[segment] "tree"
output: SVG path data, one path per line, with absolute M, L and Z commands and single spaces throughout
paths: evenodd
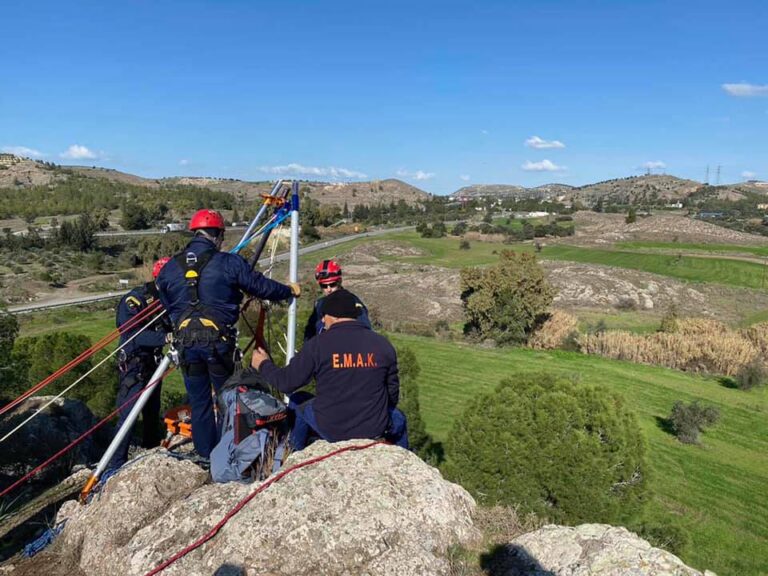
M 410 447 L 412 451 L 431 464 L 436 464 L 439 457 L 435 452 L 436 445 L 431 437 L 426 431 L 425 425 L 421 417 L 420 408 L 418 378 L 421 368 L 415 355 L 410 347 L 398 347 L 397 352 L 400 382 L 400 397 L 398 408 L 406 414 Z
M 456 223 L 451 232 L 451 235 L 456 236 L 462 236 L 466 233 L 467 229 L 467 225 L 465 221 L 461 221 Z
M 625 223 L 629 224 L 631 223 L 635 223 L 637 219 L 636 209 L 632 206 L 630 206 L 630 207 L 627 214 L 625 218 Z
M 545 317 L 555 292 L 546 280 L 543 270 L 533 255 L 503 250 L 498 265 L 485 268 L 464 268 L 461 272 L 461 297 L 464 309 L 465 321 L 464 332 L 468 335 L 485 339 L 491 338 L 500 343 L 524 343 L 535 328 Z
M 122 211 L 122 217 L 120 223 L 125 230 L 139 230 L 149 228 L 149 220 L 147 210 L 141 205 L 135 202 L 130 201 L 126 201 L 123 206 Z
M 634 415 L 627 408 L 621 396 L 603 388 L 580 385 L 561 375 L 543 373 L 517 375 L 501 382 L 494 392 L 476 399 L 455 422 L 446 446 L 446 462 L 441 468 L 448 479 L 460 483 L 485 505 L 503 504 L 519 506 L 523 512 L 531 512 L 558 523 L 606 522 L 611 523 L 622 522 L 637 515 L 641 510 L 647 495 L 647 467 L 643 437 Z
M 0 315 L 0 398 L 11 398 L 17 396 L 21 392 L 19 384 L 23 384 L 26 380 L 26 367 L 13 352 L 14 344 L 19 332 L 19 325 L 15 316 L 3 311 Z

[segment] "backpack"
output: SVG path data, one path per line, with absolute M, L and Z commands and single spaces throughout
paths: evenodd
M 244 371 L 231 377 L 224 385 L 218 395 L 219 413 L 222 417 L 222 434 L 220 440 L 211 453 L 210 460 L 210 471 L 214 482 L 224 482 L 263 479 L 267 475 L 264 461 L 265 453 L 274 446 L 272 473 L 276 471 L 281 465 L 288 433 L 286 405 L 280 400 L 270 395 L 258 376 L 250 371 Z

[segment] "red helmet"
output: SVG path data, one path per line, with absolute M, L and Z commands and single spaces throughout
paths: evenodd
M 315 272 L 315 277 L 319 284 L 323 285 L 341 281 L 342 275 L 342 270 L 339 264 L 335 260 L 324 260 L 317 265 Z
M 152 272 L 152 276 L 156 279 L 159 275 L 162 269 L 171 259 L 170 257 L 163 257 L 156 261 L 153 266 Z
M 225 230 L 225 224 L 224 219 L 218 211 L 207 209 L 203 209 L 197 211 L 190 220 L 189 229 L 192 231 L 204 228 L 213 228 L 221 230 Z

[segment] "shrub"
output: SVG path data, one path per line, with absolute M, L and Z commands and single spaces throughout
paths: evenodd
M 634 207 L 630 207 L 627 214 L 625 218 L 625 223 L 629 224 L 631 223 L 635 223 L 637 219 L 637 215 L 636 211 Z
M 664 549 L 678 556 L 682 555 L 687 549 L 690 543 L 690 537 L 687 531 L 683 527 L 676 523 L 672 522 L 644 522 L 637 526 L 630 526 L 630 529 L 649 542 L 652 546 Z
M 417 379 L 421 369 L 414 352 L 408 347 L 399 347 L 397 351 L 400 382 L 400 397 L 398 408 L 406 414 L 410 447 L 412 451 L 431 464 L 437 464 L 434 441 L 426 431 L 425 425 L 421 417 L 419 397 L 419 388 Z
M 637 308 L 637 304 L 636 300 L 630 297 L 621 297 L 615 305 L 616 308 L 620 310 L 634 310 Z
M 544 373 L 520 375 L 503 381 L 494 392 L 476 399 L 455 423 L 446 446 L 446 461 L 442 470 L 448 478 L 463 485 L 484 505 L 518 504 L 522 513 L 532 513 L 556 522 L 578 523 L 591 521 L 611 523 L 633 517 L 640 509 L 645 499 L 647 487 L 645 449 L 642 435 L 634 416 L 625 406 L 622 398 L 605 389 L 579 385 L 559 375 Z
M 749 390 L 756 387 L 764 385 L 768 379 L 768 372 L 764 363 L 760 358 L 756 357 L 753 360 L 743 366 L 737 373 L 735 379 L 740 390 Z
M 681 401 L 677 401 L 673 406 L 669 421 L 676 436 L 681 442 L 689 444 L 699 444 L 699 433 L 706 427 L 713 425 L 719 418 L 719 410 L 711 406 L 703 406 L 697 401 L 687 404 Z
M 531 348 L 544 350 L 561 348 L 568 337 L 575 331 L 578 339 L 578 319 L 572 315 L 560 310 L 553 310 L 549 316 L 533 334 L 528 343 Z
M 485 268 L 466 268 L 461 271 L 461 298 L 463 303 L 465 318 L 464 333 L 482 339 L 492 339 L 500 343 L 524 343 L 543 318 L 554 297 L 554 291 L 545 278 L 544 272 L 533 255 L 503 250 L 498 265 Z
M 459 249 L 464 250 L 469 250 L 471 246 L 469 241 L 465 239 L 461 239 L 459 246 Z

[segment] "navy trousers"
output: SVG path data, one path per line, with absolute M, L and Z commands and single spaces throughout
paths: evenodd
M 208 459 L 220 437 L 220 429 L 216 422 L 212 394 L 217 394 L 221 387 L 234 371 L 233 346 L 225 343 L 216 343 L 206 346 L 193 345 L 182 349 L 181 358 L 184 381 L 191 407 L 192 429 L 193 442 L 198 455 Z
M 121 427 L 138 399 L 138 393 L 149 381 L 156 366 L 153 362 L 140 363 L 132 362 L 127 370 L 119 373 L 119 387 L 116 402 L 116 407 L 120 406 L 130 398 L 134 397 L 124 408 L 120 409 L 117 430 Z M 143 428 L 142 447 L 151 448 L 157 446 L 163 438 L 163 434 L 160 424 L 160 410 L 161 388 L 162 382 L 159 382 L 154 388 L 152 393 L 142 410 Z M 123 465 L 127 461 L 132 435 L 132 430 L 118 447 L 110 463 L 110 467 L 117 468 Z
M 298 392 L 290 395 L 288 408 L 293 411 L 295 418 L 290 437 L 291 446 L 294 451 L 299 451 L 306 447 L 313 436 L 329 441 L 320 429 L 315 418 L 313 407 L 314 396 L 306 392 Z M 399 408 L 389 409 L 390 422 L 387 430 L 384 434 L 384 439 L 391 443 L 409 450 L 406 416 Z

